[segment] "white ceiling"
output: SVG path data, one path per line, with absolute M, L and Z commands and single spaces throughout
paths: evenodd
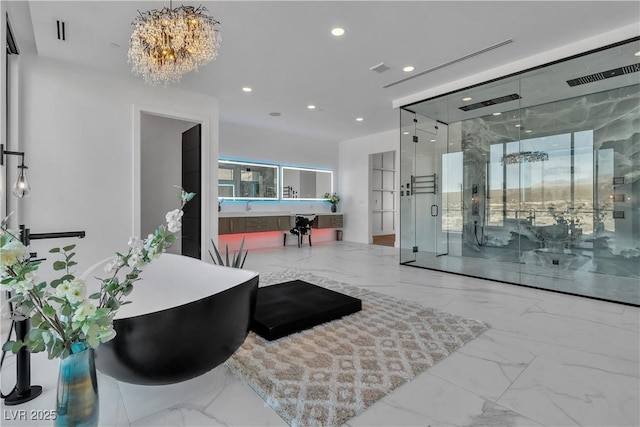
M 204 5 L 221 24 L 222 44 L 218 58 L 198 72 L 187 75 L 177 87 L 214 96 L 220 100 L 220 120 L 294 133 L 311 138 L 338 141 L 398 128 L 399 111 L 392 108 L 392 101 L 461 78 L 640 21 L 640 1 L 533 1 L 470 1 L 387 1 L 221 1 L 185 2 L 190 5 Z M 167 6 L 169 1 L 31 1 L 10 4 L 11 20 L 21 49 L 26 52 L 36 47 L 38 55 L 130 75 L 127 53 L 132 21 L 139 11 Z M 508 39 L 513 39 L 513 43 L 386 89 L 384 85 L 408 76 L 401 68 L 407 64 L 415 67 L 415 74 Z M 56 39 L 56 19 L 66 21 L 68 39 L 65 43 Z M 392 68 L 379 74 L 368 69 L 382 61 Z M 344 27 L 347 33 L 338 39 L 329 33 L 334 26 Z M 253 87 L 251 94 L 242 92 L 243 85 Z M 281 112 L 281 117 L 271 117 L 269 112 Z M 316 111 L 306 109 L 309 104 L 317 105 Z

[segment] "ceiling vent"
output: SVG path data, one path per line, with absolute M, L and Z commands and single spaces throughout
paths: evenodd
M 567 84 L 571 87 L 591 83 L 602 80 L 618 76 L 632 73 L 640 71 L 640 64 L 634 64 L 602 72 L 596 73 L 589 75 L 569 80 L 567 80 Z
M 62 41 L 66 41 L 66 25 L 64 21 L 58 20 L 56 21 L 57 31 L 57 39 Z
M 512 94 L 510 95 L 504 96 L 467 105 L 458 108 L 464 111 L 469 111 L 506 102 L 514 100 L 521 99 L 520 95 L 516 94 Z
M 390 67 L 388 66 L 383 62 L 380 63 L 372 67 L 370 67 L 370 70 L 379 73 L 381 73 L 390 69 Z

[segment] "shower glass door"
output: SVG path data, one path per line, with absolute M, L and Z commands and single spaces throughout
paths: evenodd
M 417 114 L 401 110 L 402 117 L 401 142 L 402 181 L 401 200 L 401 223 L 405 225 L 401 229 L 401 262 L 405 263 L 409 262 L 427 266 L 438 261 L 435 259 L 448 253 L 448 237 L 443 225 L 443 204 L 442 187 L 443 161 L 447 148 L 447 125 Z

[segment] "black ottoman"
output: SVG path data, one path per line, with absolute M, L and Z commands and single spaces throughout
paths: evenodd
M 305 329 L 360 311 L 362 307 L 361 300 L 356 298 L 299 280 L 292 281 L 259 288 L 258 291 L 254 317 L 251 322 L 250 329 L 267 340 L 274 340 Z

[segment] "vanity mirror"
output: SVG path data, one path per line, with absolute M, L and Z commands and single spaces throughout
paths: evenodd
M 282 166 L 282 199 L 318 200 L 323 200 L 324 193 L 333 193 L 333 172 L 329 170 L 314 169 Z
M 274 165 L 243 162 L 228 160 L 219 160 L 218 165 L 218 193 L 220 199 L 247 199 L 278 200 L 279 196 L 278 191 L 278 166 Z

